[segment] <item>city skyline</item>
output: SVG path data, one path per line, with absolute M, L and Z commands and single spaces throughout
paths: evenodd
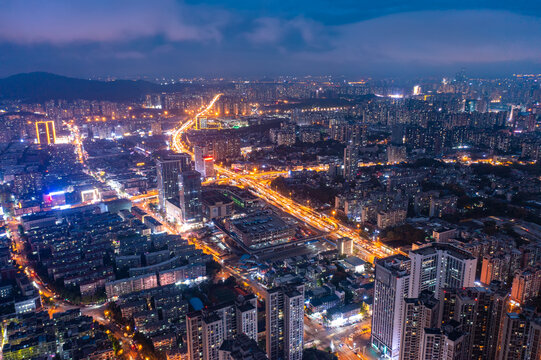
M 205 0 L 119 0 L 71 1 L 3 0 L 0 13 L 0 321 L 2 360 L 429 360 L 541 360 L 541 2 L 532 0 L 380 1 L 361 0 L 276 2 Z

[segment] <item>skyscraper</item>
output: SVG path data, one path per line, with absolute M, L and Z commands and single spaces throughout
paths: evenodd
M 411 263 L 410 259 L 402 255 L 396 255 L 381 259 L 375 261 L 375 279 L 372 323 L 371 342 L 372 346 L 389 359 L 396 360 L 400 358 L 400 344 L 402 339 L 402 335 L 404 319 L 404 310 L 405 304 L 404 299 L 407 295 L 409 291 L 410 269 Z
M 522 360 L 537 359 L 541 356 L 541 347 L 539 344 L 541 341 L 541 324 L 538 319 L 534 319 L 530 314 L 524 313 L 507 313 L 504 317 L 501 344 L 500 350 L 498 354 L 498 360 L 511 360 L 518 359 Z
M 511 255 L 507 253 L 500 252 L 492 255 L 485 255 L 482 260 L 481 273 L 480 279 L 481 283 L 488 286 L 494 280 L 503 282 L 507 281 L 509 275 L 511 262 Z
M 531 319 L 530 323 L 530 327 L 527 341 L 526 350 L 526 358 L 531 359 L 541 359 L 541 318 L 538 317 L 537 319 Z
M 355 179 L 357 171 L 358 155 L 357 148 L 353 145 L 349 145 L 344 149 L 343 170 L 343 176 L 346 181 L 351 181 Z
M 182 217 L 184 222 L 200 222 L 202 219 L 201 187 L 201 176 L 199 172 L 191 170 L 183 171 L 179 176 L 180 181 L 179 187 L 180 187 L 179 191 L 180 207 L 182 211 Z
M 536 266 L 523 269 L 525 270 L 516 271 L 512 284 L 511 295 L 512 300 L 520 304 L 522 304 L 538 296 L 539 292 L 541 288 L 541 265 Z
M 187 339 L 188 355 L 190 360 L 203 360 L 203 340 L 202 327 L 203 317 L 201 312 L 196 312 L 187 314 L 186 319 L 187 335 Z
M 208 146 L 196 145 L 194 147 L 194 154 L 195 170 L 201 174 L 203 178 L 214 177 L 214 159 L 213 152 Z
M 371 344 L 387 359 L 439 359 L 448 355 L 455 359 L 471 359 L 474 354 L 480 360 L 488 352 L 489 341 L 496 342 L 498 326 L 501 313 L 505 303 L 505 296 L 496 291 L 483 288 L 461 289 L 474 286 L 476 258 L 464 251 L 447 243 L 435 243 L 409 252 L 409 257 L 397 255 L 375 261 L 375 278 Z
M 202 324 L 202 334 L 203 356 L 203 360 L 219 360 L 219 349 L 221 345 L 225 338 L 225 329 L 223 320 L 215 313 L 212 313 L 203 315 Z
M 494 286 L 493 288 L 476 287 L 472 288 L 446 289 L 442 291 L 440 302 L 440 321 L 443 326 L 457 322 L 460 326 L 460 328 L 464 335 L 463 344 L 463 351 L 465 358 L 474 360 L 495 359 L 499 339 L 501 334 L 501 329 L 502 319 L 505 313 L 508 295 L 506 290 Z
M 266 349 L 267 355 L 270 360 L 302 360 L 304 327 L 304 285 L 300 285 L 292 285 L 271 289 L 266 292 Z
M 390 141 L 391 145 L 400 146 L 404 145 L 405 141 L 405 126 L 402 124 L 393 124 L 391 128 L 391 134 Z
M 452 245 L 444 243 L 434 243 L 432 244 L 409 252 L 409 256 L 411 260 L 411 283 L 408 297 L 413 298 L 418 297 L 419 293 L 424 290 L 428 290 L 433 292 L 435 297 L 439 299 L 441 289 L 446 288 L 451 288 L 474 287 L 476 264 L 477 259 L 467 252 Z
M 213 308 L 193 312 L 186 315 L 188 355 L 190 360 L 219 360 L 219 349 L 223 342 L 228 339 L 234 339 L 237 335 L 244 334 L 250 339 L 256 341 L 257 339 L 257 305 L 255 296 L 250 295 L 232 303 L 227 303 L 219 305 Z
M 405 298 L 405 314 L 403 331 L 402 336 L 402 341 L 400 349 L 401 353 L 400 360 L 417 360 L 420 358 L 422 341 L 425 328 L 435 328 L 439 326 L 438 319 L 439 302 L 436 300 L 431 292 L 424 290 L 419 297 L 414 299 L 410 298 Z
M 460 326 L 455 322 L 454 322 L 441 328 L 428 328 L 423 331 L 423 339 L 421 347 L 421 355 L 420 359 L 428 360 L 450 359 L 457 360 L 468 359 L 464 357 L 463 349 L 464 335 L 460 329 Z
M 208 155 L 203 158 L 204 168 L 204 177 L 207 178 L 211 178 L 215 176 L 214 167 L 214 160 L 213 156 Z
M 162 208 L 165 208 L 165 202 L 179 195 L 179 176 L 181 172 L 189 170 L 191 167 L 191 158 L 189 154 L 182 153 L 180 154 L 168 154 L 158 159 L 157 160 L 157 184 L 159 195 L 159 203 Z

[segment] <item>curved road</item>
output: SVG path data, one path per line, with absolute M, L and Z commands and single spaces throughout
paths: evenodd
M 394 254 L 394 251 L 370 240 L 362 238 L 357 231 L 346 226 L 336 219 L 328 217 L 306 206 L 300 204 L 288 198 L 273 190 L 264 182 L 245 174 L 238 174 L 230 170 L 215 164 L 215 168 L 216 172 L 237 182 L 249 188 L 257 195 L 285 212 L 294 216 L 319 230 L 329 233 L 329 236 L 335 239 L 342 237 L 349 237 L 353 239 L 359 250 L 359 255 L 366 261 L 373 262 L 375 258 L 385 257 Z M 193 126 L 198 117 L 203 115 L 209 111 L 222 94 L 217 94 L 208 105 L 193 118 L 181 125 L 172 135 L 172 149 L 177 152 L 185 152 L 193 155 L 190 149 L 186 148 L 182 142 L 182 134 Z

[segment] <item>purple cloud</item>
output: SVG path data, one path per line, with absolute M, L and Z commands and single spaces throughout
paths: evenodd
M 144 0 L 86 1 L 82 2 L 65 0 L 60 1 L 20 0 L 8 0 L 3 2 L 0 14 L 0 41 L 22 44 L 48 43 L 56 45 L 64 45 L 79 42 L 104 42 L 127 41 L 149 36 L 162 36 L 171 41 L 208 40 L 219 40 L 221 36 L 219 29 L 225 14 L 217 11 L 179 3 L 173 0 L 158 0 L 148 1 Z
M 153 71 L 157 73 L 214 74 L 307 73 L 357 73 L 417 70 L 421 72 L 438 71 L 464 66 L 483 70 L 492 68 L 496 74 L 512 71 L 537 71 L 541 66 L 541 23 L 537 17 L 499 10 L 458 10 L 389 12 L 388 8 L 374 12 L 380 17 L 364 16 L 359 12 L 366 10 L 362 1 L 356 11 L 330 5 L 326 7 L 317 1 L 313 5 L 295 3 L 293 8 L 302 7 L 308 10 L 283 12 L 284 4 L 268 5 L 273 10 L 250 1 L 255 11 L 244 11 L 228 4 L 209 2 L 204 5 L 187 0 L 101 0 L 83 1 L 3 0 L 0 13 L 0 73 L 6 75 L 17 72 L 39 70 L 65 72 L 69 69 L 70 74 L 117 73 L 132 75 Z M 340 14 L 347 15 L 347 22 L 330 21 Z M 424 8 L 420 2 L 412 8 Z M 310 11 L 322 14 L 310 16 Z

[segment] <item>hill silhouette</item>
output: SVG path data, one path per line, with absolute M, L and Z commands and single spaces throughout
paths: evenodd
M 73 100 L 77 99 L 94 100 L 127 101 L 139 99 L 146 94 L 159 92 L 165 90 L 161 85 L 146 81 L 139 80 L 135 81 L 127 80 L 105 81 L 101 81 L 72 78 L 44 72 L 34 72 L 30 73 L 23 73 L 0 79 L 0 99 L 19 99 L 26 102 L 38 102 L 53 99 L 58 99 Z

